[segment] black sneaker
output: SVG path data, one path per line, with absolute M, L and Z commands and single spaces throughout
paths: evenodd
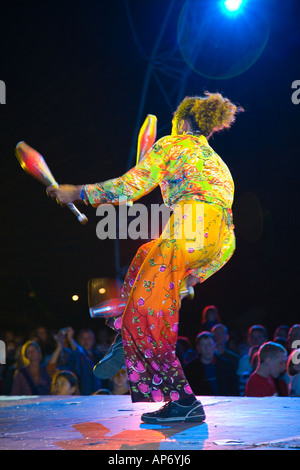
M 118 333 L 114 341 L 110 347 L 107 353 L 101 361 L 94 367 L 93 371 L 94 375 L 101 379 L 107 379 L 112 377 L 117 374 L 117 373 L 125 364 L 122 337 L 120 333 Z
M 157 411 L 149 413 L 144 413 L 141 417 L 142 421 L 152 424 L 157 423 L 180 422 L 180 421 L 191 422 L 204 422 L 206 417 L 201 402 L 196 400 L 192 405 L 188 406 L 183 406 L 173 401 L 169 402 Z

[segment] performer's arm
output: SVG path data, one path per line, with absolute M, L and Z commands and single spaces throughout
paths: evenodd
M 100 204 L 107 203 L 118 204 L 121 198 L 126 197 L 128 201 L 134 201 L 147 194 L 157 186 L 163 178 L 166 164 L 165 154 L 159 143 L 156 143 L 148 152 L 142 162 L 120 177 L 105 181 L 100 183 L 88 184 L 84 186 L 84 192 L 90 204 L 96 207 Z
M 161 144 L 162 138 L 161 141 L 156 142 L 153 146 L 147 153 L 144 159 L 136 166 L 120 177 L 98 183 L 81 186 L 65 185 L 61 185 L 57 188 L 48 187 L 47 192 L 50 196 L 57 199 L 60 204 L 66 204 L 70 202 L 76 202 L 80 200 L 88 201 L 92 206 L 96 207 L 101 204 L 108 203 L 117 204 L 120 202 L 120 198 L 125 197 L 130 201 L 134 201 L 145 195 L 158 186 L 164 176 L 166 164 L 166 152 Z

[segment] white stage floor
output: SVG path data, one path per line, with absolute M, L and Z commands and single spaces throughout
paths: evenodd
M 238 397 L 199 397 L 205 408 L 207 418 L 205 423 L 157 425 L 142 424 L 140 417 L 144 411 L 156 410 L 161 405 L 144 403 L 131 404 L 130 396 L 113 396 L 102 395 L 92 396 L 60 397 L 56 396 L 22 397 L 10 397 L 0 396 L 0 450 L 90 450 L 135 451 L 143 450 L 181 452 L 202 450 L 300 450 L 300 398 L 284 397 L 250 398 Z

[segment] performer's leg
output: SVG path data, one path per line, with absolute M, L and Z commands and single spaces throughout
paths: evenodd
M 137 251 L 133 259 L 132 260 L 123 283 L 120 294 L 120 297 L 127 300 L 129 296 L 131 290 L 138 275 L 140 268 L 144 261 L 148 253 L 155 242 L 155 240 L 154 240 L 142 245 Z M 107 318 L 106 322 L 107 326 L 108 326 L 117 332 L 121 332 L 121 315 L 120 316 Z
M 180 250 L 176 241 L 164 240 L 160 238 L 156 242 L 144 261 L 129 297 L 122 321 L 122 332 L 126 363 L 133 402 L 142 401 L 155 401 L 159 402 L 172 400 L 185 399 L 193 393 L 187 382 L 175 353 L 178 325 L 179 285 L 182 279 L 185 268 L 184 252 Z
M 93 372 L 99 379 L 106 379 L 111 377 L 117 373 L 124 364 L 124 360 L 123 343 L 121 333 L 121 325 L 122 319 L 121 315 L 116 317 L 111 317 L 107 318 L 106 323 L 109 327 L 113 329 L 117 334 L 113 342 L 105 356 L 94 368 Z M 154 240 L 141 246 L 134 257 L 127 272 L 120 294 L 122 298 L 127 300 L 130 292 L 138 275 L 141 266 L 155 240 Z
M 218 244 L 222 221 L 222 216 L 220 212 L 216 211 L 206 217 L 206 235 L 205 246 L 189 243 L 185 240 L 167 239 L 160 238 L 153 246 L 141 267 L 130 295 L 122 320 L 122 332 L 125 355 L 125 361 L 127 368 L 132 400 L 133 402 L 142 401 L 169 402 L 169 405 L 154 413 L 145 413 L 141 418 L 147 422 L 156 422 L 184 420 L 189 421 L 203 421 L 205 416 L 201 403 L 197 402 L 193 393 L 186 379 L 180 363 L 175 354 L 178 327 L 179 295 L 180 285 L 188 270 L 200 264 L 206 264 L 218 250 Z

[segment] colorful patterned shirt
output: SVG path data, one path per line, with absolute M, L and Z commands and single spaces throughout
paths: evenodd
M 120 197 L 125 197 L 130 201 L 134 201 L 145 195 L 159 185 L 161 189 L 162 196 L 165 204 L 170 207 L 181 201 L 195 200 L 217 205 L 231 212 L 234 193 L 234 183 L 228 168 L 217 153 L 211 148 L 204 136 L 197 137 L 193 135 L 178 135 L 176 136 L 166 136 L 157 141 L 147 153 L 140 163 L 120 177 L 98 183 L 85 185 L 84 189 L 90 203 L 95 207 L 104 203 L 118 204 Z

